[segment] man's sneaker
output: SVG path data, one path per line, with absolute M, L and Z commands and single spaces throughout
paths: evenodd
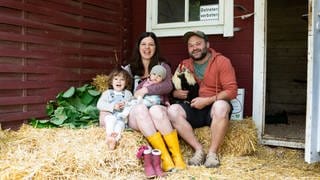
M 198 166 L 202 165 L 205 157 L 205 154 L 203 150 L 197 150 L 194 154 L 192 158 L 190 160 L 189 158 L 188 164 L 192 166 Z
M 218 167 L 220 164 L 220 162 L 216 153 L 209 152 L 207 155 L 206 160 L 204 164 L 205 167 L 207 168 L 211 168 Z

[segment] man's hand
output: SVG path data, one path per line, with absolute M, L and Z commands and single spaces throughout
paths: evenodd
M 145 87 L 144 87 L 140 89 L 136 91 L 135 91 L 134 95 L 136 98 L 140 97 L 144 97 L 144 95 L 148 93 L 148 89 Z
M 172 94 L 173 96 L 174 97 L 178 99 L 186 99 L 188 95 L 188 92 L 190 91 L 186 90 L 174 90 Z
M 197 97 L 193 99 L 192 98 L 191 105 L 190 103 L 191 107 L 198 109 L 201 109 L 208 105 L 210 105 L 212 103 L 210 97 Z

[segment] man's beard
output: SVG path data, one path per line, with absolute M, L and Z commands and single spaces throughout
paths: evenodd
M 207 50 L 205 49 L 201 52 L 201 56 L 197 58 L 195 57 L 191 54 L 190 55 L 191 58 L 195 61 L 201 61 L 207 54 Z

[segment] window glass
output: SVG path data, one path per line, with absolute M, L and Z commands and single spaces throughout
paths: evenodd
M 158 3 L 158 22 L 159 24 L 164 23 L 180 22 L 184 22 L 184 16 L 185 12 L 184 10 L 185 4 L 185 0 L 159 0 Z
M 219 0 L 190 0 L 189 3 L 189 21 L 198 21 L 215 20 L 219 20 Z

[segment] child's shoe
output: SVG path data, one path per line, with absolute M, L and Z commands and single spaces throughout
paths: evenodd
M 156 173 L 154 168 L 153 165 L 152 160 L 153 162 L 153 157 L 151 148 L 149 149 L 144 150 L 143 154 L 144 166 L 144 171 L 147 178 L 152 178 L 156 176 Z
M 154 169 L 157 176 L 161 177 L 165 175 L 165 173 L 163 173 L 161 166 L 161 151 L 158 149 L 153 149 L 152 152 L 152 164 Z

